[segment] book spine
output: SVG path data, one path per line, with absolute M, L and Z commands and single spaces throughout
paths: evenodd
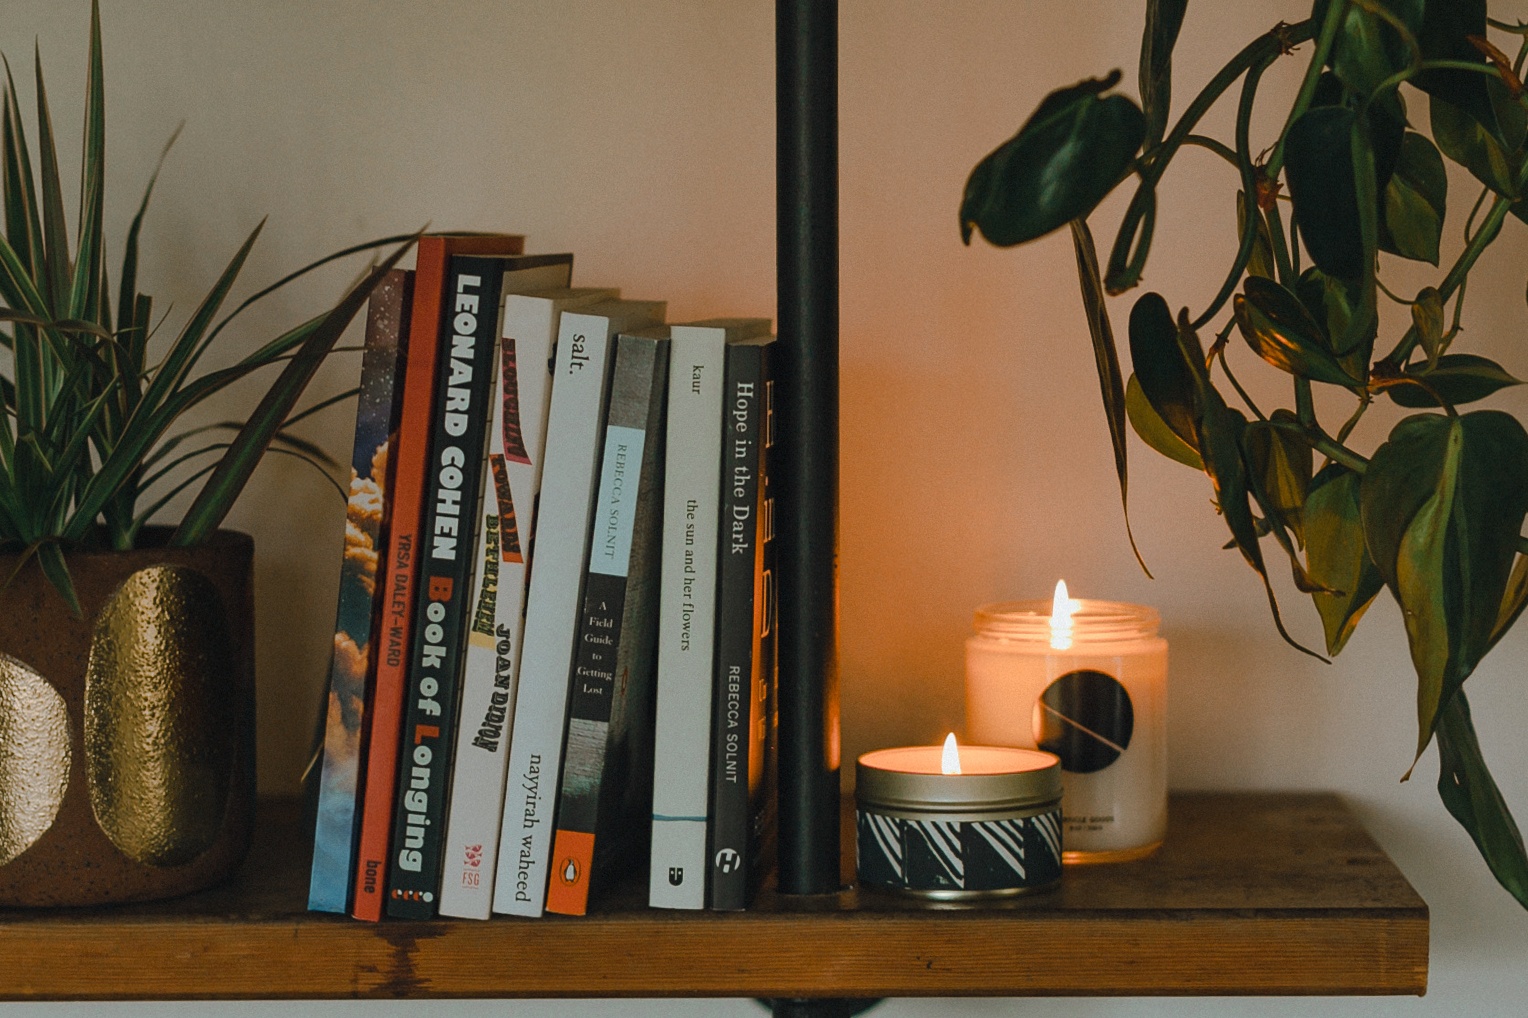
M 385 571 L 379 608 L 377 662 L 365 766 L 365 783 L 352 910 L 354 918 L 379 921 L 385 908 L 385 882 L 397 768 L 402 709 L 414 599 L 415 557 L 421 521 L 422 496 L 433 407 L 435 370 L 447 254 L 454 250 L 469 249 L 475 252 L 515 254 L 523 248 L 523 238 L 494 236 L 453 237 L 425 236 L 417 244 L 414 286 L 408 315 L 409 331 L 399 425 L 389 451 L 388 471 L 392 478 L 393 501 L 388 538 L 377 565 Z
M 344 913 L 350 909 L 361 812 L 364 742 L 370 718 L 368 709 L 376 672 L 376 647 L 371 638 L 379 597 L 378 553 L 386 544 L 391 496 L 387 464 L 390 435 L 397 426 L 413 272 L 394 269 L 383 278 L 370 297 L 361 372 L 337 609 L 308 905 L 311 910 Z
M 498 389 L 489 436 L 490 450 L 482 487 L 482 556 L 463 673 L 459 728 L 453 773 L 440 904 L 442 915 L 482 919 L 490 917 L 510 735 L 515 706 L 535 503 L 539 492 L 554 341 L 555 307 L 545 299 L 521 302 L 512 297 L 506 300 Z
M 601 430 L 611 347 L 607 321 L 599 316 L 565 313 L 561 320 L 548 425 L 537 534 L 536 563 L 532 573 L 522 651 L 522 667 L 512 735 L 493 904 L 494 912 L 530 916 L 542 914 L 548 881 L 553 815 L 558 791 L 574 641 L 591 517 L 595 469 L 601 453 Z
M 775 507 L 770 468 L 775 437 L 773 341 L 760 348 L 760 369 L 762 409 L 759 468 L 759 572 L 755 588 L 755 613 L 758 638 L 753 674 L 753 737 L 750 743 L 749 771 L 751 852 L 748 871 L 748 899 L 761 886 L 772 867 L 778 837 L 778 621 L 777 544 L 775 540 Z
M 666 442 L 651 848 L 649 874 L 649 904 L 655 907 L 703 909 L 705 905 L 712 692 L 714 682 L 717 558 L 722 429 L 723 334 L 689 339 L 677 329 L 672 343 Z
M 631 737 L 634 715 L 646 715 L 652 687 L 652 628 L 656 618 L 655 590 L 663 408 L 667 374 L 668 340 L 621 335 L 617 341 L 595 512 L 591 531 L 571 686 L 567 732 L 546 909 L 552 913 L 585 915 L 595 869 L 598 836 L 629 782 L 645 786 L 646 761 L 618 758 L 611 745 L 619 736 Z
M 394 804 L 392 852 L 389 859 L 387 915 L 400 918 L 432 918 L 437 911 L 447 789 L 456 718 L 455 705 L 475 549 L 477 498 L 484 460 L 488 400 L 492 392 L 504 267 L 491 259 L 452 256 L 445 291 L 449 302 L 444 310 L 437 367 L 435 405 L 424 506 L 425 522 L 418 547 L 413 644 L 402 726 L 402 764 Z
M 723 449 L 721 478 L 721 522 L 718 549 L 718 608 L 712 725 L 711 824 L 709 854 L 709 905 L 717 910 L 745 909 L 749 892 L 750 841 L 749 744 L 752 733 L 753 672 L 757 664 L 756 585 L 761 571 L 758 517 L 760 436 L 763 419 L 760 346 L 739 344 L 726 350 Z
M 418 246 L 401 415 L 396 442 L 389 452 L 394 494 L 391 528 L 378 565 L 385 570 L 380 607 L 376 676 L 366 764 L 360 847 L 357 856 L 352 916 L 374 922 L 382 917 L 402 707 L 412 618 L 415 560 L 434 385 L 435 362 L 445 261 L 445 240 L 425 236 Z

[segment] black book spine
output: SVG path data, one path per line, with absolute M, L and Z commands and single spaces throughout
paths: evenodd
M 500 260 L 454 255 L 446 277 L 429 459 L 425 487 L 412 657 L 409 670 L 388 877 L 387 915 L 399 918 L 431 918 L 436 916 L 452 748 L 455 743 L 457 689 L 469 611 L 478 501 L 493 377 L 504 266 Z
M 732 344 L 727 347 L 724 378 L 724 430 L 721 487 L 716 671 L 713 704 L 709 906 L 717 910 L 739 910 L 748 906 L 754 869 L 750 786 L 763 776 L 749 774 L 754 732 L 754 671 L 760 666 L 758 641 L 761 603 L 762 551 L 760 540 L 760 472 L 764 417 L 764 347 L 752 344 Z

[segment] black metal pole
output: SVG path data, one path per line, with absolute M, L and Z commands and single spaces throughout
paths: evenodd
M 775 463 L 778 575 L 779 727 L 779 890 L 786 894 L 822 894 L 838 891 L 840 858 L 837 533 L 838 529 L 838 255 L 837 0 L 776 0 L 778 349 Z

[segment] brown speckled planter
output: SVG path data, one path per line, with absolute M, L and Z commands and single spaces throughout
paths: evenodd
M 126 552 L 71 552 L 68 563 L 85 616 L 76 618 L 31 561 L 0 592 L 0 683 L 0 824 L 0 886 L 0 906 L 72 906 L 157 899 L 195 891 L 224 879 L 240 864 L 249 847 L 254 801 L 253 541 L 245 534 L 221 531 L 199 548 L 148 547 Z M 0 555 L 0 581 L 15 571 L 16 555 Z M 40 797 L 58 809 L 49 825 L 46 813 L 28 807 Z M 59 721 L 50 732 L 37 719 Z

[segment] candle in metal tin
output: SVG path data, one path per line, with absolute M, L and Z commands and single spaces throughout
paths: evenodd
M 1008 747 L 956 746 L 952 733 L 945 745 L 877 750 L 860 756 L 856 766 L 857 844 L 858 876 L 861 884 L 931 899 L 955 901 L 1007 896 L 1054 886 L 1061 874 L 1061 779 L 1059 758 L 1049 753 Z

